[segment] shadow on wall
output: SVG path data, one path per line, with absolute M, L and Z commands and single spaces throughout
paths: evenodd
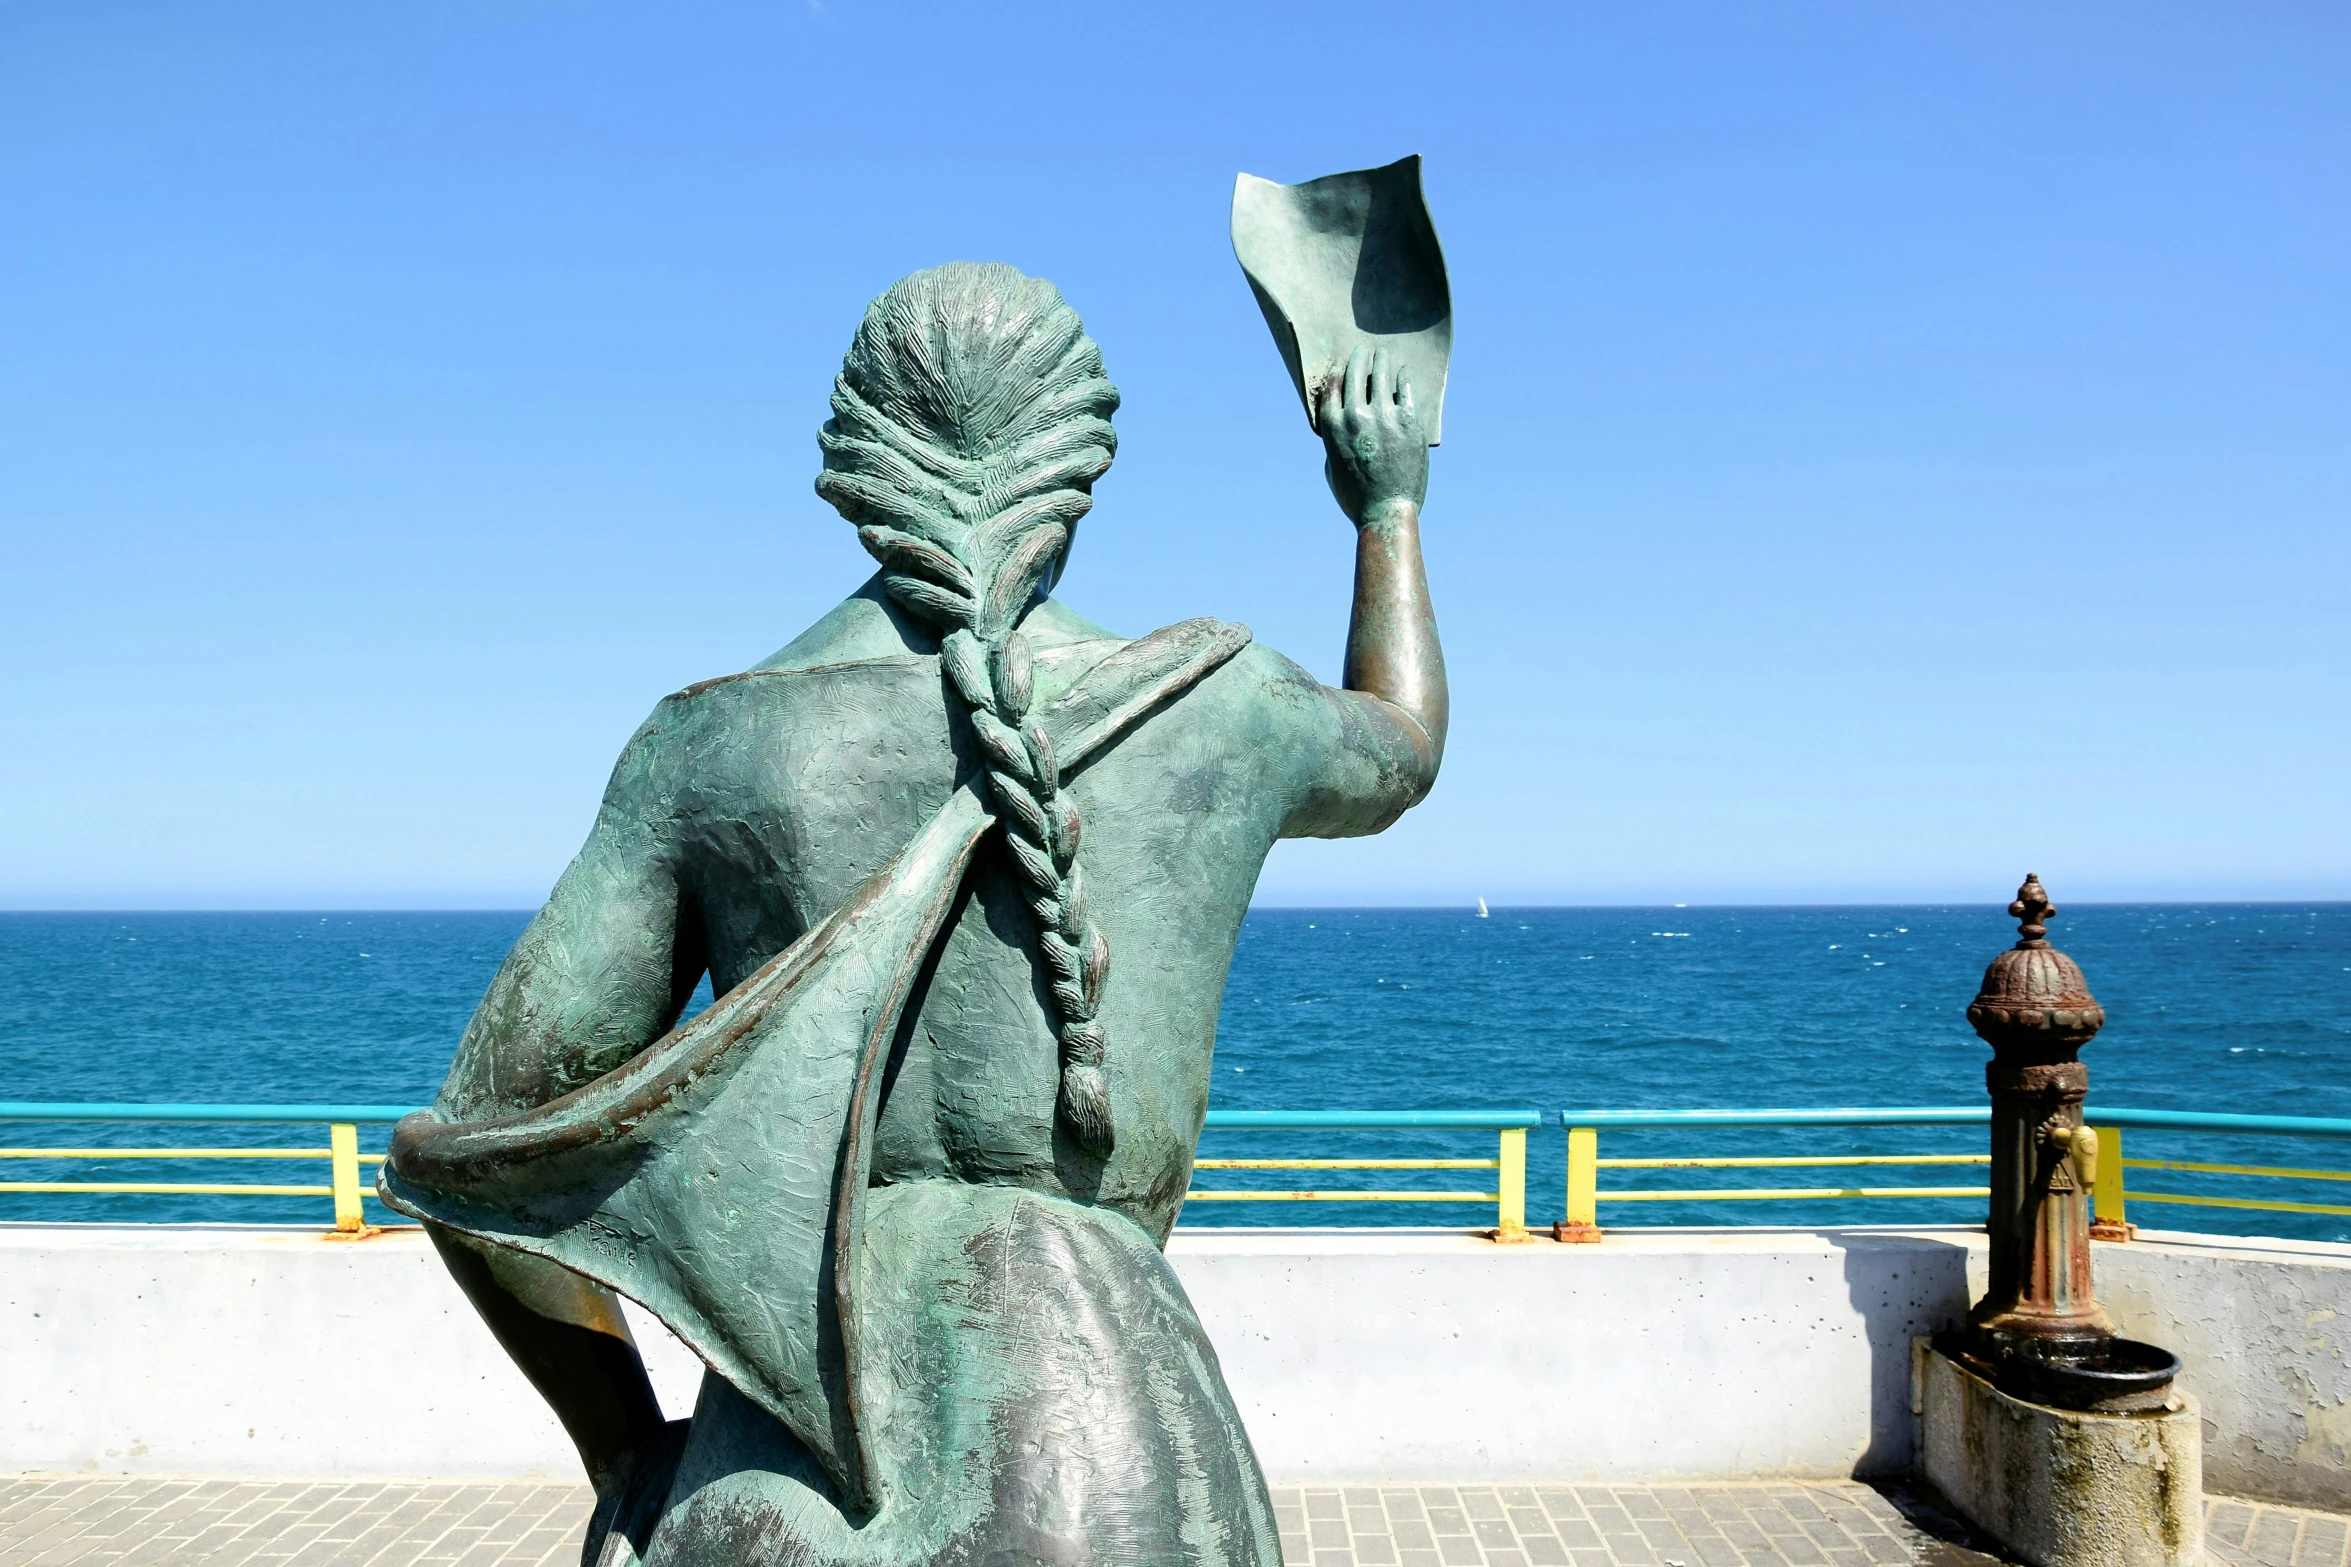
M 1900 1235 L 1825 1232 L 1825 1236 L 1841 1253 L 1849 1301 L 1862 1320 L 1870 1351 L 1870 1435 L 1866 1447 L 1855 1459 L 1853 1474 L 1863 1478 L 1902 1475 L 1912 1468 L 1914 1431 L 1910 1409 L 1912 1340 L 1961 1324 L 1969 1307 L 1968 1249 L 1963 1240 L 1925 1241 L 1915 1231 Z

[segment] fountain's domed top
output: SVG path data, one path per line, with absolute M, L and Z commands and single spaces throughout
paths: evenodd
M 1981 1037 L 2002 1053 L 2020 1048 L 2070 1054 L 2095 1035 L 2106 1019 L 2076 964 L 2046 941 L 2046 922 L 2057 913 L 2035 875 L 2029 873 L 2007 912 L 2021 922 L 2018 943 L 1995 958 L 1987 969 L 1978 995 L 1967 1009 L 1968 1020 Z

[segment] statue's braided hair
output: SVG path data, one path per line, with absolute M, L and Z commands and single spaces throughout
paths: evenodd
M 1109 944 L 1091 918 L 1077 858 L 1081 825 L 1043 728 L 1030 716 L 1033 652 L 1019 625 L 1041 582 L 1049 586 L 1117 444 L 1108 419 L 1120 401 L 1094 344 L 1054 287 L 1002 264 L 955 263 L 904 277 L 869 307 L 834 386 L 817 491 L 846 517 L 883 568 L 885 588 L 901 608 L 939 631 L 946 678 L 969 719 L 1011 858 L 1028 891 L 1058 1024 L 1058 1117 L 1080 1147 L 1106 1158 L 1115 1141 L 1099 1010 L 1110 959 Z

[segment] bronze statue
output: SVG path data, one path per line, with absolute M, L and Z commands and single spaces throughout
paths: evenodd
M 470 1025 L 434 1109 L 400 1125 L 380 1185 L 387 1203 L 426 1222 L 454 1275 L 573 1437 L 599 1496 L 589 1563 L 1280 1562 L 1266 1489 L 1210 1345 L 1160 1250 L 1182 1203 L 1205 1110 L 1221 986 L 1262 860 L 1278 838 L 1379 832 L 1432 787 L 1446 734 L 1446 683 L 1417 540 L 1428 453 L 1410 367 L 1365 342 L 1319 388 L 1316 412 L 1332 487 L 1359 532 L 1344 689 L 1327 688 L 1235 626 L 1197 619 L 1128 642 L 1049 596 L 1114 448 L 1115 391 L 1078 319 L 1051 285 L 1001 265 L 952 264 L 901 279 L 867 310 L 835 386 L 818 484 L 881 568 L 838 607 L 764 663 L 666 698 L 622 753 L 589 840 L 506 960 Z M 614 1294 L 652 1310 L 709 1366 L 692 1420 L 664 1424 Z M 705 972 L 720 1000 L 681 1027 L 676 1020 Z

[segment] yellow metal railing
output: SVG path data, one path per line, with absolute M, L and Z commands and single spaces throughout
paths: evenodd
M 132 1181 L 0 1181 L 3 1193 L 124 1194 L 331 1198 L 337 1231 L 365 1234 L 363 1166 L 381 1164 L 384 1155 L 359 1152 L 358 1126 L 395 1121 L 410 1111 L 396 1106 L 50 1104 L 0 1102 L 0 1120 L 174 1123 L 293 1122 L 327 1125 L 330 1146 L 285 1148 L 41 1147 L 0 1148 L 0 1159 L 121 1161 L 144 1160 L 326 1160 L 328 1184 Z M 1494 1171 L 1493 1189 L 1285 1189 L 1193 1190 L 1188 1202 L 1364 1202 L 1493 1204 L 1496 1240 L 1526 1240 L 1526 1138 L 1542 1118 L 1533 1111 L 1431 1111 L 1311 1112 L 1210 1112 L 1207 1131 L 1341 1131 L 1488 1132 L 1497 1138 L 1494 1158 L 1269 1159 L 1207 1158 L 1196 1161 L 1197 1170 L 1272 1171 Z
M 2132 1227 L 2127 1220 L 2127 1205 L 2132 1200 L 2149 1203 L 2317 1215 L 2351 1216 L 2351 1204 L 2328 1204 L 2204 1195 L 2128 1187 L 2125 1171 L 2134 1169 L 2351 1183 L 2351 1170 L 2319 1169 L 2125 1158 L 2121 1127 L 2097 1124 L 2094 1114 L 2090 1119 L 2099 1135 L 2099 1157 L 2092 1192 L 2095 1222 L 2093 1233 L 2103 1238 L 2127 1239 Z
M 1989 1154 L 1874 1154 L 1644 1158 L 1600 1158 L 1599 1133 L 1602 1128 L 1727 1126 L 1976 1124 L 1988 1121 L 1988 1111 L 1959 1107 L 1946 1109 L 1706 1111 L 1563 1111 L 1567 1150 L 1564 1218 L 1554 1229 L 1555 1238 L 1567 1242 L 1597 1242 L 1602 1236 L 1598 1212 L 1601 1203 L 1989 1197 L 1989 1186 L 1969 1185 L 1602 1188 L 1598 1176 L 1604 1170 L 1815 1168 L 1906 1166 L 1988 1166 Z
M 1989 1165 L 1989 1154 L 1871 1154 L 1812 1156 L 1610 1159 L 1599 1157 L 1599 1131 L 1605 1127 L 1791 1126 L 1798 1125 L 1883 1126 L 1986 1123 L 1989 1110 L 1954 1106 L 1941 1109 L 1781 1111 L 1562 1112 L 1566 1141 L 1565 1217 L 1554 1232 L 1563 1242 L 1600 1240 L 1599 1209 L 1603 1203 L 1987 1197 L 1987 1185 L 1603 1188 L 1598 1181 L 1603 1170 Z M 2092 1191 L 2095 1237 L 2127 1240 L 2126 1206 L 2133 1201 L 2298 1214 L 2351 1216 L 2351 1205 L 2206 1195 L 2126 1187 L 2126 1169 L 2351 1183 L 2351 1170 L 2125 1158 L 2122 1151 L 2121 1125 L 2190 1133 L 2351 1138 L 2351 1120 L 2138 1110 L 2093 1111 L 2087 1119 L 2101 1141 Z
M 1539 1120 L 1532 1112 L 1299 1112 L 1211 1112 L 1206 1130 L 1490 1130 L 1497 1136 L 1495 1158 L 1195 1158 L 1194 1171 L 1423 1171 L 1494 1170 L 1493 1190 L 1328 1188 L 1192 1189 L 1186 1202 L 1366 1202 L 1494 1204 L 1496 1219 L 1492 1238 L 1506 1243 L 1529 1239 L 1525 1221 L 1526 1131 Z
M 0 1147 L 0 1160 L 121 1162 L 150 1160 L 197 1161 L 326 1161 L 327 1183 L 74 1180 L 68 1181 L 0 1181 L 0 1193 L 189 1195 L 331 1199 L 335 1230 L 346 1233 L 365 1233 L 363 1166 L 382 1163 L 384 1155 L 359 1151 L 358 1125 L 399 1119 L 405 1108 L 380 1106 L 240 1106 L 0 1103 L 0 1120 L 187 1123 L 306 1122 L 328 1126 L 328 1147 Z
M 385 1156 L 358 1152 L 356 1125 L 349 1123 L 330 1123 L 330 1147 L 286 1149 L 198 1148 L 0 1148 L 0 1159 L 121 1161 L 153 1159 L 254 1161 L 288 1159 L 329 1161 L 330 1184 L 302 1184 L 93 1181 L 0 1181 L 0 1193 L 88 1193 L 332 1198 L 336 1230 L 353 1232 L 363 1230 L 361 1164 L 380 1164 Z

